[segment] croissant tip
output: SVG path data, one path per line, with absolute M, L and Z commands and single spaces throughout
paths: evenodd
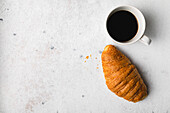
M 107 45 L 104 49 L 104 51 L 107 51 L 111 49 L 115 49 L 117 48 L 113 45 Z
M 131 102 L 136 103 L 142 101 L 147 97 L 147 94 L 145 95 L 141 98 L 137 100 L 134 100 Z

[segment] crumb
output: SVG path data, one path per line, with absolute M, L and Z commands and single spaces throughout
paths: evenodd
M 99 65 L 98 63 L 97 66 Z
M 76 51 L 76 49 L 73 49 L 73 51 Z
M 8 7 L 7 10 L 9 10 Z
M 99 67 L 96 67 L 96 69 L 99 69 Z
M 46 33 L 45 29 L 43 32 L 44 33 Z
M 42 102 L 43 106 L 45 103 L 46 102 Z
M 81 96 L 84 97 L 84 95 Z
M 91 53 L 90 56 L 91 57 L 92 57 Z
M 89 56 L 86 56 L 86 59 L 89 59 Z
M 99 53 L 102 54 L 102 52 L 103 51 L 99 50 Z
M 84 57 L 82 56 L 84 55 L 80 55 L 80 58 Z
M 98 57 L 94 58 L 97 59 L 97 58 Z
M 16 36 L 16 33 L 13 33 L 14 36 Z
M 85 60 L 84 62 L 86 62 Z
M 0 17 L 0 21 L 3 21 L 2 17 L 1 19 Z
M 52 46 L 51 49 L 54 49 L 54 46 Z

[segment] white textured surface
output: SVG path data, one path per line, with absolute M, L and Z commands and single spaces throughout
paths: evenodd
M 0 0 L 0 17 L 3 21 L 0 20 L 0 113 L 166 113 L 170 112 L 170 65 L 169 67 L 170 59 L 170 5 L 170 0 L 86 0 Z M 146 99 L 138 103 L 134 104 L 118 97 L 107 89 L 102 70 L 100 59 L 101 54 L 99 52 L 108 44 L 114 44 L 105 29 L 105 20 L 112 9 L 119 5 L 123 5 L 124 4 L 133 5 L 141 10 L 146 17 L 147 23 L 146 35 L 152 39 L 152 43 L 150 46 L 146 46 L 138 42 L 134 44 L 126 46 L 116 46 L 128 56 L 137 67 L 149 89 L 149 94 Z M 86 63 L 84 62 L 86 56 L 92 54 L 92 58 L 88 59 Z M 99 69 L 95 68 L 99 65 Z M 84 56 L 80 58 L 82 54 Z

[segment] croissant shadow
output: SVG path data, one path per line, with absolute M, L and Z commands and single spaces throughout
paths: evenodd
M 147 87 L 147 92 L 149 96 L 150 90 L 150 86 L 149 88 L 150 85 L 148 81 L 147 83 L 148 79 L 147 81 L 147 76 L 149 76 L 147 72 L 142 70 L 142 67 L 139 65 L 142 65 L 136 62 L 133 62 L 131 57 L 124 51 L 120 48 L 119 47 L 115 47 L 118 48 L 128 59 L 129 57 L 129 61 L 130 60 L 132 64 L 134 64 L 138 71 L 141 76 L 141 78 L 142 78 L 144 82 Z

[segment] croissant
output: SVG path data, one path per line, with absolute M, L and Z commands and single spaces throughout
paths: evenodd
M 134 102 L 134 103 L 144 99 L 147 95 L 147 88 L 142 79 L 140 75 L 135 67 L 126 56 L 119 51 L 115 46 L 111 45 L 107 45 L 102 53 L 102 65 L 105 78 L 107 87 L 113 92 L 120 97 L 122 97 L 127 100 L 130 101 Z

